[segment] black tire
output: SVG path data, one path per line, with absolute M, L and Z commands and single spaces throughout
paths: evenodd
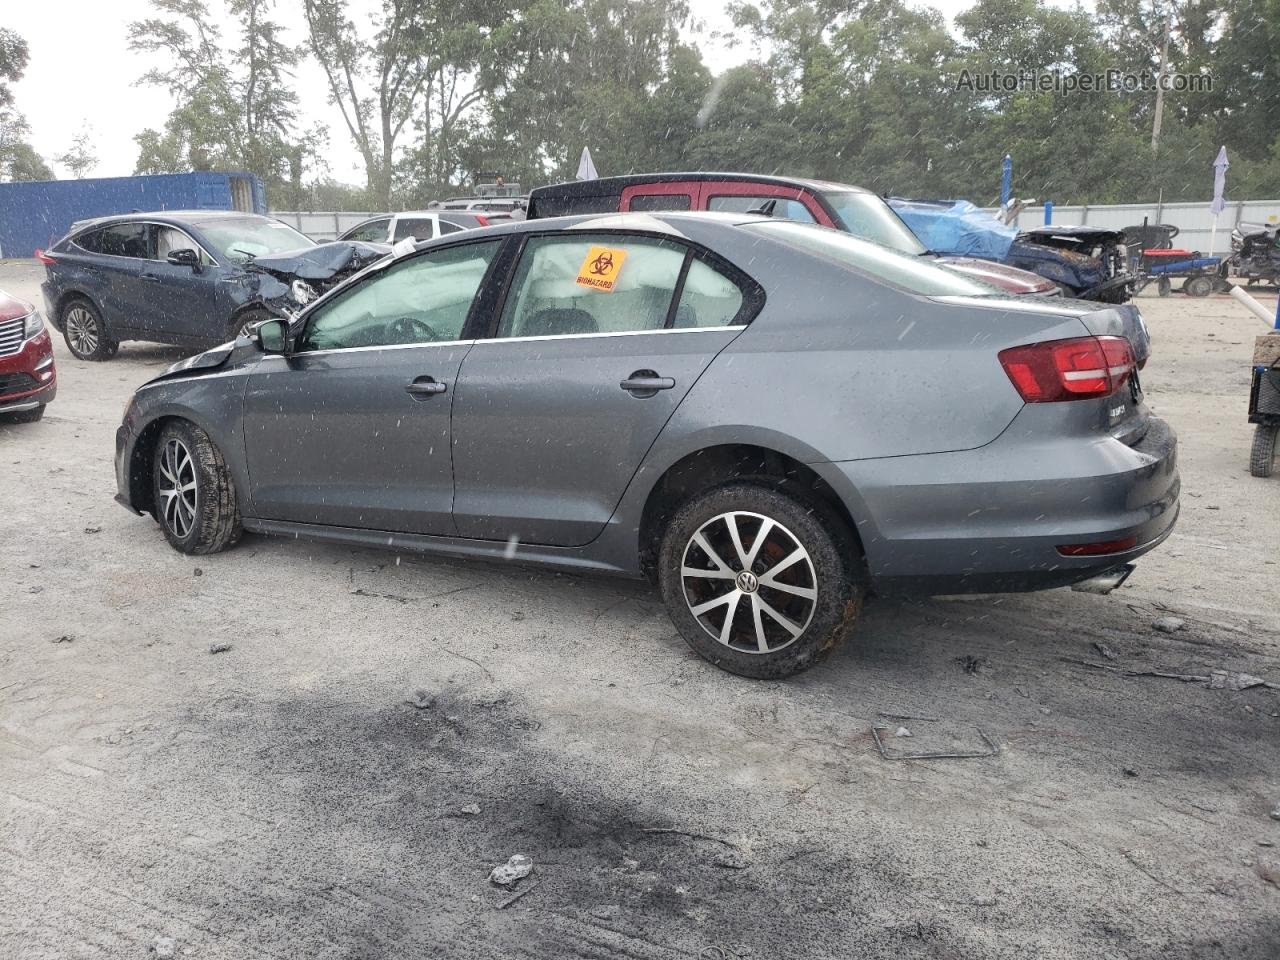
M 1264 478 L 1272 475 L 1274 465 L 1277 441 L 1277 436 L 1280 432 L 1280 426 L 1259 424 L 1255 427 L 1255 434 L 1251 449 L 1250 466 L 1251 476 Z
M 232 545 L 240 538 L 241 526 L 235 487 L 230 472 L 220 451 L 204 431 L 188 421 L 174 420 L 164 426 L 157 441 L 152 463 L 153 512 L 171 546 L 184 554 L 213 554 Z M 194 480 L 194 490 L 181 490 Z
M 253 308 L 237 314 L 233 317 L 228 327 L 228 338 L 235 341 L 241 334 L 247 332 L 247 328 L 261 321 L 273 318 L 275 315 L 264 309 Z
M 1167 277 L 1162 277 L 1157 280 L 1157 293 L 1159 297 L 1166 297 L 1170 296 L 1172 289 L 1172 285 L 1170 281 Z
M 668 612 L 681 635 L 699 655 L 728 672 L 756 679 L 778 679 L 798 673 L 824 658 L 843 639 L 862 608 L 865 590 L 861 553 L 843 521 L 830 507 L 793 485 L 759 478 L 735 481 L 703 492 L 679 507 L 664 530 L 658 556 L 658 581 Z M 738 541 L 751 563 L 749 580 L 743 580 L 743 554 L 733 542 L 728 515 L 739 530 Z M 683 576 L 688 569 L 705 570 L 714 577 Z M 719 563 L 703 549 L 697 536 L 717 553 Z M 790 629 L 767 611 L 774 610 L 790 621 Z M 757 545 L 766 519 L 773 525 Z M 800 546 L 804 555 L 786 565 Z M 811 598 L 792 591 L 811 590 Z M 721 609 L 731 609 L 729 624 Z
M 63 306 L 59 323 L 68 349 L 78 359 L 97 362 L 108 360 L 115 356 L 120 344 L 112 338 L 98 308 L 89 300 L 77 297 L 66 302 Z
M 46 404 L 41 404 L 32 409 L 7 413 L 0 413 L 0 423 L 8 423 L 17 424 L 32 423 L 41 420 L 45 412 Z
M 1183 286 L 1183 291 L 1187 296 L 1199 298 L 1208 296 L 1213 290 L 1214 284 L 1212 278 L 1203 275 L 1199 275 L 1187 279 Z

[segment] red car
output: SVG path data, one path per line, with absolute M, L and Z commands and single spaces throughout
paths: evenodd
M 703 210 L 739 213 L 755 212 L 840 229 L 908 254 L 925 255 L 948 267 L 1014 295 L 1058 296 L 1061 292 L 1055 283 L 1037 274 L 992 261 L 968 257 L 932 255 L 884 200 L 864 188 L 824 181 L 756 174 L 695 172 L 639 174 L 549 185 L 531 191 L 527 213 L 529 219 L 571 214 L 663 210 Z
M 34 422 L 42 417 L 46 405 L 54 399 L 56 392 L 56 375 L 51 338 L 40 314 L 30 303 L 12 297 L 0 289 L 0 420 L 11 422 Z

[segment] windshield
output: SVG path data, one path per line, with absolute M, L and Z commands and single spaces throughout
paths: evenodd
M 927 249 L 884 200 L 873 194 L 851 191 L 825 191 L 821 194 L 834 211 L 837 225 L 855 236 L 875 242 L 906 254 L 917 255 L 925 253 Z
M 285 224 L 273 220 L 244 218 L 211 221 L 199 224 L 201 232 L 222 256 L 236 263 L 243 263 L 254 257 L 264 256 L 317 245 L 314 241 Z
M 742 229 L 757 231 L 867 273 L 918 294 L 926 296 L 992 296 L 1002 292 L 996 288 L 968 278 L 926 259 L 896 251 L 849 234 L 825 227 L 781 220 L 746 223 Z

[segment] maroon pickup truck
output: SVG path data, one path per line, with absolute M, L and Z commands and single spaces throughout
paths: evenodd
M 704 210 L 737 213 L 756 212 L 840 229 L 906 253 L 927 256 L 951 268 L 1015 295 L 1061 295 L 1057 285 L 1040 275 L 988 260 L 931 254 L 884 200 L 868 190 L 845 184 L 808 179 L 749 174 L 700 172 L 696 173 L 652 173 L 561 183 L 538 188 L 530 193 L 527 218 L 593 213 L 668 210 Z

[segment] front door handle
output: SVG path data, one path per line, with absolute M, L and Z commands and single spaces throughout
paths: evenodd
M 157 275 L 149 273 L 140 274 L 140 279 L 146 282 L 153 283 L 157 283 L 162 282 L 161 278 Z
M 432 376 L 421 376 L 406 384 L 405 391 L 412 396 L 414 400 L 420 401 L 428 399 L 433 396 L 445 393 L 448 387 L 445 383 L 437 381 Z
M 647 369 L 634 371 L 627 379 L 620 382 L 619 387 L 638 398 L 646 398 L 654 396 L 658 391 L 675 388 L 675 379 L 659 376 L 655 371 Z

